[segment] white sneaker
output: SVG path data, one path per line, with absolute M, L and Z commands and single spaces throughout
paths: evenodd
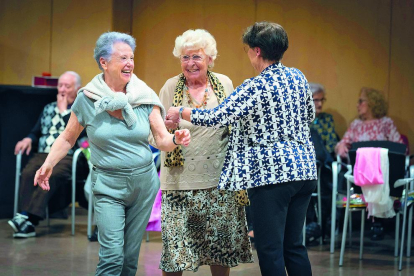
M 15 217 L 12 219 L 8 221 L 8 223 L 13 229 L 16 234 L 20 229 L 24 222 L 28 220 L 28 216 L 17 213 Z

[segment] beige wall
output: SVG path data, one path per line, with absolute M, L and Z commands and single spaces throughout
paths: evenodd
M 247 57 L 242 48 L 241 35 L 246 27 L 257 21 L 267 20 L 279 23 L 288 31 L 290 46 L 282 61 L 287 66 L 299 68 L 307 77 L 309 81 L 322 83 L 326 87 L 328 100 L 325 105 L 325 110 L 333 114 L 336 122 L 337 131 L 341 137 L 352 120 L 356 118 L 356 104 L 361 87 L 367 86 L 382 90 L 390 105 L 389 116 L 393 118 L 400 132 L 409 136 L 412 146 L 410 151 L 414 153 L 414 79 L 409 76 L 414 74 L 414 53 L 409 49 L 414 49 L 413 32 L 414 16 L 413 1 L 379 1 L 375 0 L 353 1 L 328 0 L 266 1 L 233 0 L 229 1 L 212 0 L 207 2 L 179 1 L 134 0 L 134 8 L 132 33 L 138 40 L 136 73 L 158 92 L 168 78 L 180 73 L 179 63 L 172 55 L 175 37 L 190 28 L 204 28 L 213 34 L 217 41 L 219 55 L 214 71 L 228 75 L 236 87 L 245 79 L 256 75 L 250 65 Z
M 324 109 L 334 114 L 338 133 L 342 136 L 350 122 L 355 118 L 358 93 L 362 86 L 369 86 L 382 90 L 390 104 L 389 114 L 395 121 L 401 133 L 408 135 L 414 152 L 414 57 L 414 44 L 414 0 L 390 1 L 364 0 L 360 1 L 324 0 L 269 1 L 263 0 L 218 0 L 204 1 L 128 0 L 124 1 L 106 0 L 46 0 L 39 1 L 19 0 L 2 0 L 0 6 L 0 84 L 30 84 L 32 76 L 48 70 L 57 76 L 67 69 L 78 71 L 85 82 L 99 72 L 92 57 L 94 44 L 100 33 L 110 30 L 131 32 L 137 41 L 135 72 L 155 90 L 159 90 L 167 79 L 181 72 L 179 64 L 172 54 L 175 38 L 189 28 L 205 28 L 214 35 L 217 41 L 219 54 L 214 71 L 229 75 L 236 87 L 245 79 L 256 75 L 244 53 L 241 38 L 244 29 L 256 21 L 267 20 L 279 23 L 288 31 L 290 46 L 282 62 L 287 66 L 296 67 L 303 71 L 309 81 L 320 82 L 326 86 L 328 100 Z
M 1 0 L 0 5 L 0 84 L 31 85 L 32 76 L 40 75 L 44 72 L 50 72 L 54 76 L 58 76 L 68 69 L 80 73 L 84 83 L 100 72 L 93 58 L 93 50 L 97 37 L 104 32 L 116 29 L 123 31 L 130 31 L 130 12 L 125 16 L 124 8 L 128 1 L 121 2 L 117 9 L 113 9 L 113 0 L 18 0 Z M 118 20 L 114 23 L 114 15 L 124 20 Z

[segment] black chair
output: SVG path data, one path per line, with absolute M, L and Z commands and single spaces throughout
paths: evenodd
M 388 141 L 371 141 L 367 142 L 359 142 L 353 144 L 348 154 L 350 163 L 349 167 L 349 171 L 346 176 L 347 180 L 347 199 L 344 224 L 339 265 L 343 266 L 343 258 L 345 246 L 348 223 L 350 212 L 357 211 L 361 211 L 362 214 L 361 219 L 361 229 L 360 252 L 360 259 L 362 259 L 365 215 L 365 208 L 350 208 L 349 203 L 351 187 L 355 193 L 362 193 L 361 187 L 351 184 L 353 178 L 351 175 L 352 168 L 354 167 L 356 158 L 356 152 L 358 148 L 367 147 L 375 147 L 388 149 L 389 167 L 389 174 L 390 196 L 401 197 L 403 192 L 403 187 L 399 186 L 394 187 L 394 183 L 398 183 L 398 181 L 406 181 L 407 169 L 407 158 L 405 155 L 406 147 L 405 145 Z M 395 244 L 394 256 L 398 256 L 399 225 L 399 217 L 400 213 L 397 213 Z

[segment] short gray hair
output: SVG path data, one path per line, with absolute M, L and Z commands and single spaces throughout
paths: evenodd
M 60 80 L 60 77 L 66 74 L 69 74 L 75 77 L 75 84 L 77 88 L 80 88 L 81 86 L 81 78 L 79 74 L 73 71 L 67 71 L 63 73 L 59 78 Z
M 194 50 L 203 49 L 206 54 L 213 59 L 212 64 L 208 66 L 211 68 L 214 66 L 214 61 L 217 57 L 217 46 L 216 41 L 212 35 L 207 31 L 203 29 L 199 29 L 193 30 L 191 29 L 186 31 L 181 35 L 176 38 L 175 42 L 175 46 L 173 50 L 173 55 L 178 58 L 180 57 L 184 50 Z
M 326 92 L 324 86 L 318 83 L 314 83 L 310 82 L 309 85 L 311 91 L 313 95 L 321 92 L 325 94 Z
M 111 61 L 111 56 L 113 52 L 113 45 L 119 42 L 125 43 L 129 45 L 134 53 L 136 46 L 135 38 L 128 34 L 116 32 L 106 32 L 101 35 L 98 39 L 94 51 L 94 57 L 98 65 L 100 70 L 104 70 L 103 69 L 100 64 L 100 59 L 101 57 L 108 61 Z

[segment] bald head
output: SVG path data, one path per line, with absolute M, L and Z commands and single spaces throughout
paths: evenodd
M 67 71 L 60 76 L 58 82 L 58 94 L 66 95 L 67 97 L 68 104 L 69 104 L 73 103 L 76 97 L 77 90 L 78 91 L 81 87 L 81 79 L 79 75 L 76 72 L 72 71 Z

